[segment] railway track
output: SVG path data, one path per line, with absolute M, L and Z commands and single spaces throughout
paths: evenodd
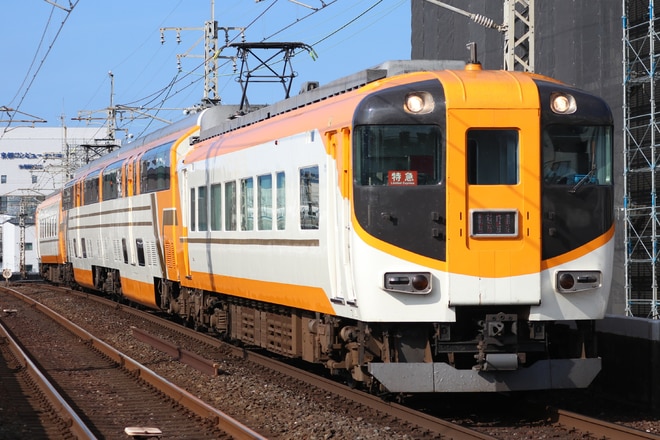
M 111 347 L 60 315 L 13 290 L 11 295 L 3 295 L 1 301 L 4 310 L 12 310 L 0 319 L 13 339 L 17 339 L 36 365 L 76 414 L 88 433 L 77 438 L 126 438 L 127 434 L 162 434 L 168 438 L 214 439 L 229 438 L 259 439 L 263 437 L 182 389 L 156 375 L 152 371 Z
M 0 424 L 4 433 L 3 438 L 51 439 L 56 438 L 90 438 L 94 436 L 78 415 L 68 404 L 55 388 L 6 330 L 0 322 L 0 405 L 1 411 Z M 3 313 L 12 313 L 6 309 Z
M 331 393 L 341 411 L 351 412 L 363 415 L 369 410 L 375 418 L 385 418 L 400 430 L 406 431 L 414 438 L 478 439 L 509 438 L 507 434 L 499 435 L 497 429 L 471 429 L 451 423 L 401 405 L 385 401 L 375 396 L 366 394 L 251 351 L 230 346 L 216 339 L 175 324 L 164 321 L 157 316 L 114 303 L 101 298 L 70 290 L 67 294 L 76 295 L 80 304 L 86 299 L 100 302 L 120 311 L 137 317 L 146 324 L 132 330 L 132 336 L 140 341 L 145 342 L 171 357 L 187 364 L 209 375 L 223 375 L 222 365 L 217 362 L 218 357 L 225 358 L 229 357 L 246 360 L 256 365 L 274 380 L 276 375 L 282 376 L 280 380 L 300 381 L 308 385 L 309 393 Z M 660 439 L 653 434 L 559 410 L 550 410 L 542 417 L 551 422 L 548 429 L 563 429 L 567 434 L 566 438 L 594 439 L 598 438 L 647 439 Z M 184 349 L 194 347 L 194 352 Z M 294 438 L 283 434 L 282 438 Z
M 618 424 L 608 422 L 569 411 L 552 408 L 548 408 L 548 414 L 551 419 L 560 425 L 568 427 L 571 429 L 589 433 L 593 438 L 602 439 L 631 440 L 638 440 L 642 439 L 653 440 L 660 440 L 660 436 L 650 433 L 634 429 Z

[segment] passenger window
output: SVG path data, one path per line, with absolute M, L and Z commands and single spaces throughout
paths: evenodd
M 216 231 L 221 230 L 222 208 L 222 184 L 213 184 L 211 187 L 210 201 L 211 217 L 211 230 Z
M 189 217 L 190 221 L 189 222 L 189 230 L 192 231 L 196 230 L 196 223 L 195 219 L 196 215 L 196 207 L 195 188 L 191 188 L 190 191 L 190 206 Z
M 254 228 L 253 222 L 254 218 L 253 197 L 253 178 L 249 177 L 241 180 L 241 230 L 253 230 Z
M 225 184 L 225 230 L 230 231 L 236 231 L 236 182 L 232 181 Z
M 509 129 L 470 129 L 467 134 L 467 155 L 468 183 L 478 185 L 513 185 L 519 182 L 518 162 L 518 131 Z
M 123 196 L 122 187 L 122 161 L 110 165 L 103 171 L 102 180 L 102 200 L 108 200 L 115 199 Z
M 151 150 L 145 152 L 140 161 L 140 193 L 146 193 L 168 189 L 170 185 L 170 154 L 172 142 L 169 142 Z
M 74 208 L 73 197 L 73 185 L 70 181 L 64 188 L 62 194 L 62 209 L 65 211 Z
M 313 166 L 300 169 L 300 223 L 301 229 L 319 229 L 319 166 Z
M 277 230 L 284 230 L 286 225 L 286 217 L 285 176 L 285 172 L 278 172 L 277 175 Z
M 83 183 L 84 199 L 84 205 L 88 205 L 99 201 L 99 176 L 100 172 L 96 171 L 85 178 Z
M 199 186 L 198 189 L 197 200 L 198 210 L 197 215 L 198 231 L 207 231 L 208 227 L 207 190 L 206 186 Z
M 258 229 L 261 230 L 272 230 L 272 175 L 268 174 L 269 175 L 258 176 Z

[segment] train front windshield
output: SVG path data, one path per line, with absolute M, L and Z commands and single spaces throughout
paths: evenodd
M 401 185 L 433 185 L 442 182 L 442 157 L 441 136 L 439 127 L 435 125 L 371 125 L 356 127 L 355 145 L 356 159 L 354 164 L 355 170 L 355 183 L 360 186 Z
M 606 126 L 586 126 L 553 124 L 544 128 L 542 134 L 543 181 L 547 184 L 568 185 L 589 184 L 612 185 L 611 128 Z

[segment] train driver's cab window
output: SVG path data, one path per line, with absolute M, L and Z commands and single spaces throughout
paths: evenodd
M 475 185 L 513 185 L 519 182 L 519 138 L 517 130 L 505 129 L 470 129 L 467 133 L 467 159 L 468 183 Z
M 442 182 L 442 139 L 440 128 L 435 125 L 371 125 L 356 127 L 354 141 L 354 181 L 356 185 L 365 186 L 409 186 L 434 185 Z
M 300 168 L 300 221 L 301 229 L 319 229 L 319 166 Z
M 603 185 L 612 184 L 611 131 L 610 127 L 596 126 L 581 126 L 575 125 L 553 124 L 544 128 L 541 136 L 543 163 L 543 179 L 545 184 L 558 185 L 569 185 L 598 184 Z

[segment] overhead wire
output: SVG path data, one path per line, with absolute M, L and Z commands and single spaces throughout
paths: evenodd
M 70 4 L 70 9 L 64 9 L 67 13 L 60 25 L 56 33 L 45 54 L 41 60 L 37 68 L 27 86 L 16 107 L 10 116 L 9 120 L 0 137 L 1 140 L 5 133 L 6 134 L 34 82 L 41 69 L 44 65 L 46 60 L 66 23 L 72 12 L 80 0 L 75 0 L 75 2 Z M 47 29 L 53 16 L 53 12 L 52 10 L 50 15 L 38 48 L 40 49 Z M 34 63 L 34 58 L 33 61 L 28 72 L 29 73 Z M 35 52 L 35 60 L 39 51 Z M 17 92 L 17 95 L 11 100 L 13 101 L 20 92 Z M 22 88 L 25 83 L 25 80 L 20 87 Z M 53 4 L 53 11 L 56 6 Z
M 135 104 L 149 100 L 140 106 L 147 107 L 158 101 L 158 97 L 165 95 L 159 102 L 160 107 L 163 108 L 167 100 L 171 99 L 190 87 L 199 83 L 203 80 L 203 74 L 193 80 L 188 84 L 175 91 L 174 88 L 197 71 L 203 68 L 206 63 L 211 59 L 207 56 L 204 60 L 187 72 L 182 75 L 178 72 L 166 86 L 151 94 L 133 101 L 127 105 Z M 366 15 L 383 2 L 383 0 L 378 0 L 354 17 L 342 25 L 310 45 L 313 48 L 354 24 L 358 20 Z M 315 14 L 336 3 L 339 0 L 332 0 L 328 2 L 324 2 L 322 6 L 299 18 L 284 26 L 275 32 L 263 38 L 261 41 L 267 41 L 296 25 L 309 18 Z M 247 30 L 254 25 L 260 20 L 277 4 L 279 0 L 275 0 L 249 23 L 243 29 Z M 217 68 L 219 69 L 227 66 L 230 62 L 226 61 Z M 235 41 L 238 37 L 238 35 L 231 37 L 230 43 Z M 302 48 L 298 53 L 306 51 Z

